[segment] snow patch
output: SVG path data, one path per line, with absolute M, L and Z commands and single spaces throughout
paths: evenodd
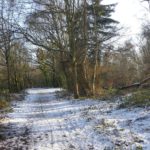
M 52 150 L 60 150 L 64 149 L 69 150 L 111 150 L 115 149 L 124 150 L 134 150 L 142 148 L 144 150 L 150 150 L 150 108 L 140 108 L 122 109 L 118 109 L 118 101 L 96 101 L 91 99 L 83 100 L 73 100 L 60 99 L 56 98 L 55 93 L 56 91 L 60 91 L 62 89 L 27 89 L 27 93 L 24 100 L 16 102 L 13 106 L 14 112 L 8 113 L 6 118 L 0 122 L 3 125 L 8 125 L 10 129 L 6 130 L 10 135 L 4 141 L 0 142 L 0 149 L 9 149 Z M 5 134 L 0 131 L 0 135 Z
M 36 94 L 49 93 L 53 93 L 58 91 L 62 91 L 62 88 L 31 88 L 33 89 L 28 89 L 24 91 L 27 92 L 29 94 Z

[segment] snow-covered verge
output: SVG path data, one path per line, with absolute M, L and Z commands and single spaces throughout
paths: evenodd
M 52 93 L 63 90 L 60 88 L 33 88 L 31 89 L 26 89 L 25 92 L 29 94 L 37 94 L 48 93 Z
M 33 149 L 40 150 L 114 150 L 112 149 L 119 150 L 150 150 L 150 108 L 142 108 L 118 109 L 118 105 L 120 104 L 120 100 L 118 99 L 111 101 L 112 100 L 105 101 L 86 99 L 88 100 L 73 100 L 61 99 L 57 97 L 54 92 L 61 89 L 49 89 L 44 90 L 38 89 L 29 89 L 23 101 L 14 102 L 13 107 L 13 112 L 8 114 L 0 123 L 4 128 L 0 132 L 1 136 L 6 135 L 0 142 L 0 149 L 5 150 L 23 149 L 35 150 Z

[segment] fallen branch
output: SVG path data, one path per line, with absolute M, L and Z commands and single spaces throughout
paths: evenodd
M 150 87 L 150 84 L 145 83 L 149 81 L 150 81 L 150 77 L 149 77 L 145 79 L 140 82 L 129 85 L 122 87 L 118 88 L 121 90 L 132 88 L 133 88 L 136 87 L 134 88 L 145 87 Z

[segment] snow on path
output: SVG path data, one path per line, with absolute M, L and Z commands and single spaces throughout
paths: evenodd
M 0 136 L 6 135 L 4 139 L 0 141 L 0 150 L 114 150 L 135 150 L 142 147 L 145 150 L 150 150 L 150 108 L 144 108 L 146 109 L 139 108 L 131 109 L 117 109 L 117 100 L 114 102 L 108 101 L 84 100 L 72 100 L 58 99 L 55 94 L 55 91 L 59 91 L 62 89 L 30 89 L 26 90 L 26 94 L 27 93 L 23 101 L 13 102 L 13 112 L 7 114 L 7 117 L 3 120 L 0 121 L 0 125 L 4 126 L 4 129 L 0 130 Z

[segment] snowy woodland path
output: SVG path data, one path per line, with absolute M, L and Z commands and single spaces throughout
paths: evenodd
M 150 150 L 150 108 L 146 108 L 122 109 L 117 109 L 117 103 L 119 100 L 114 101 L 78 100 L 70 100 L 58 98 L 55 93 L 55 89 L 29 89 L 26 94 L 24 100 L 15 102 L 13 104 L 13 112 L 8 113 L 4 119 L 0 121 L 1 126 L 5 126 L 0 131 L 1 136 L 5 135 L 4 139 L 0 141 L 0 150 L 114 150 L 135 150 L 142 147 L 145 150 Z

